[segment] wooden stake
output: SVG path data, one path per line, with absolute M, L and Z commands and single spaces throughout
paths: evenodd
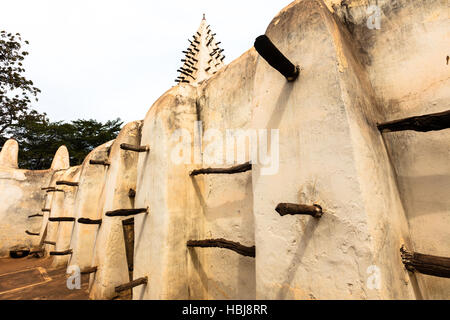
M 97 271 L 97 267 L 95 266 L 93 267 L 89 267 L 80 272 L 82 275 L 89 274 L 93 273 Z
M 223 239 L 208 239 L 206 240 L 190 240 L 186 243 L 188 247 L 203 247 L 201 248 L 213 247 L 222 248 L 226 249 L 231 250 L 241 255 L 251 257 L 255 257 L 255 250 L 256 250 L 255 246 L 249 247 L 244 246 L 239 243 L 230 241 Z
M 403 263 L 408 271 L 414 272 L 416 271 L 420 273 L 434 276 L 439 277 L 450 278 L 450 258 L 446 257 L 442 257 L 429 255 L 413 252 L 408 252 L 404 245 L 400 250 Z
M 41 214 L 34 214 L 36 215 L 31 215 L 27 217 L 29 218 L 38 217 L 42 217 L 45 215 Z
M 110 166 L 110 163 L 108 161 L 104 160 L 90 160 L 89 164 L 90 163 L 92 165 L 97 165 Z
M 233 174 L 240 173 L 252 170 L 252 166 L 250 162 L 248 162 L 243 164 L 228 168 L 210 168 L 194 170 L 190 173 L 190 176 L 194 176 L 202 174 Z
M 73 217 L 49 217 L 49 221 L 52 222 L 74 222 L 75 220 L 75 218 Z
M 73 253 L 72 249 L 68 249 L 68 250 L 57 252 L 59 251 L 53 251 L 49 253 L 52 256 L 58 256 L 71 255 Z
M 109 217 L 124 216 L 129 216 L 138 214 L 143 213 L 148 213 L 148 208 L 140 208 L 136 209 L 121 209 L 113 211 L 106 212 L 105 215 Z
M 185 75 L 190 77 L 195 80 L 195 78 L 190 74 L 184 71 L 179 69 L 179 70 L 176 71 L 179 72 Z
M 269 38 L 265 35 L 260 35 L 255 41 L 254 46 L 256 50 L 268 63 L 270 65 L 278 71 L 290 82 L 294 81 L 298 78 L 300 71 L 299 67 L 291 63 L 276 47 Z
M 295 204 L 287 203 L 279 203 L 275 210 L 281 215 L 279 216 L 292 215 L 309 215 L 318 218 L 322 217 L 323 213 L 322 207 L 316 204 L 312 205 Z
M 398 120 L 391 121 L 377 126 L 379 130 L 383 133 L 388 132 L 392 132 L 408 130 L 412 130 L 420 132 L 424 132 L 441 130 L 450 128 L 450 110 L 439 113 L 429 114 L 428 115 L 416 116 Z
M 79 185 L 79 183 L 78 182 L 74 182 L 61 180 L 62 181 L 58 181 L 57 180 L 56 185 L 62 185 L 71 186 L 75 187 Z
M 146 276 L 132 281 L 126 284 L 118 286 L 115 288 L 115 292 L 118 293 L 126 290 L 131 289 L 137 286 L 142 285 L 146 285 L 148 282 L 148 277 Z
M 124 143 L 120 145 L 120 148 L 124 150 L 139 152 L 148 152 L 150 150 L 149 146 L 137 146 L 129 144 L 126 144 Z
M 46 191 L 47 193 L 58 192 L 64 192 L 64 190 L 60 189 L 50 189 Z
M 88 218 L 80 218 L 76 221 L 79 221 L 77 222 L 81 224 L 94 225 L 101 225 L 102 223 L 102 219 L 94 220 L 92 220 Z

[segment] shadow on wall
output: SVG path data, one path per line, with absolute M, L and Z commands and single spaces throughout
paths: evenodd
M 405 204 L 407 208 L 408 216 L 412 218 L 425 215 L 430 215 L 447 212 L 450 207 L 449 191 L 450 189 L 450 175 L 430 175 L 428 176 L 398 176 L 399 183 L 402 189 L 409 190 L 403 195 Z
M 289 287 L 294 279 L 299 267 L 301 264 L 304 255 L 310 241 L 313 237 L 316 229 L 319 223 L 319 219 L 310 219 L 305 228 L 303 237 L 299 240 L 299 244 L 291 262 L 287 270 L 289 270 L 289 273 L 287 277 L 277 295 L 277 299 L 283 300 L 288 298 L 287 296 L 289 291 Z

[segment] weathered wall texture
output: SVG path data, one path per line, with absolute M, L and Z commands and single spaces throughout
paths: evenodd
M 376 123 L 378 117 L 372 89 L 366 73 L 354 55 L 348 35 L 320 1 L 298 1 L 282 11 L 270 24 L 266 33 L 287 56 L 302 68 L 300 78 L 292 84 L 286 83 L 263 59 L 259 61 L 256 78 L 258 85 L 254 97 L 258 105 L 253 116 L 253 125 L 257 128 L 280 129 L 280 167 L 277 175 L 260 175 L 258 164 L 253 171 L 254 187 L 257 253 L 257 297 L 274 299 L 397 298 L 414 297 L 412 286 L 406 286 L 400 279 L 407 278 L 398 251 L 407 236 L 401 206 L 394 187 L 394 180 Z M 309 217 L 280 217 L 273 209 L 282 202 L 318 204 L 324 208 L 325 214 L 319 221 Z M 381 269 L 381 290 L 370 290 L 366 284 L 368 268 L 373 265 Z M 381 257 L 391 257 L 381 261 Z
M 106 180 L 104 190 L 101 199 L 97 200 L 100 206 L 100 211 L 95 219 L 102 218 L 102 223 L 100 227 L 90 226 L 98 229 L 95 245 L 94 256 L 90 264 L 97 267 L 97 272 L 91 275 L 90 282 L 90 297 L 93 299 L 110 299 L 116 296 L 115 287 L 130 281 L 127 260 L 125 243 L 123 231 L 122 220 L 128 218 L 104 216 L 106 212 L 121 209 L 130 209 L 135 208 L 134 203 L 134 198 L 129 196 L 130 189 L 136 191 L 138 153 L 133 152 L 120 149 L 120 145 L 123 143 L 134 145 L 140 145 L 141 141 L 141 135 L 142 121 L 136 121 L 128 124 L 123 128 L 111 147 L 108 160 L 110 163 L 106 173 Z
M 341 17 L 346 16 L 356 48 L 355 52 L 361 52 L 361 60 L 368 73 L 376 98 L 376 106 L 380 113 L 379 122 L 394 120 L 412 116 L 439 112 L 449 110 L 450 93 L 449 89 L 450 69 L 446 59 L 448 55 L 448 39 L 450 35 L 450 9 L 447 1 L 421 1 L 402 0 L 398 1 L 377 1 L 382 12 L 380 29 L 369 30 L 366 26 L 365 12 L 367 4 L 360 1 L 348 1 L 348 10 L 344 8 L 335 8 Z M 396 173 L 398 186 L 406 213 L 412 241 L 412 247 L 415 251 L 439 256 L 449 256 L 450 248 L 450 201 L 448 195 L 450 188 L 450 133 L 448 129 L 436 132 L 421 133 L 410 131 L 391 133 L 385 133 L 383 137 Z M 450 280 L 417 274 L 421 291 L 424 297 L 430 299 L 448 299 L 450 295 Z M 368 3 L 375 4 L 375 0 Z
M 27 235 L 25 232 L 27 230 L 33 233 L 40 233 L 42 221 L 42 217 L 27 218 L 31 215 L 41 214 L 42 206 L 45 200 L 45 192 L 40 188 L 47 186 L 53 174 L 56 170 L 68 167 L 68 155 L 66 147 L 61 147 L 56 154 L 51 169 L 47 170 L 35 171 L 19 169 L 17 165 L 18 161 L 18 150 L 19 146 L 15 140 L 8 140 L 3 147 L 0 156 L 0 200 L 2 204 L 0 211 L 0 256 L 7 256 L 11 250 L 36 248 L 39 244 L 40 237 Z
M 256 278 L 253 285 L 255 262 L 219 249 L 188 249 L 189 277 L 199 277 L 203 289 L 188 286 L 190 297 L 223 298 L 326 299 L 345 298 L 378 299 L 445 297 L 446 281 L 430 277 L 421 285 L 404 269 L 399 253 L 402 244 L 429 253 L 430 246 L 416 247 L 417 239 L 427 240 L 448 221 L 448 205 L 444 197 L 435 204 L 443 217 L 434 223 L 432 218 L 426 224 L 411 219 L 411 210 L 404 204 L 409 192 L 420 192 L 420 183 L 412 190 L 402 186 L 398 161 L 406 171 L 404 151 L 393 160 L 376 125 L 391 118 L 392 108 L 401 108 L 391 90 L 400 84 L 404 90 L 413 91 L 416 100 L 436 82 L 436 91 L 428 105 L 440 105 L 439 109 L 431 110 L 418 103 L 415 110 L 420 114 L 449 109 L 444 103 L 448 90 L 442 90 L 449 73 L 444 67 L 443 40 L 448 29 L 442 21 L 442 3 L 434 2 L 419 11 L 413 2 L 379 3 L 388 21 L 384 30 L 369 30 L 366 25 L 368 2 L 352 1 L 340 8 L 320 1 L 295 1 L 277 15 L 269 26 L 266 33 L 290 60 L 301 65 L 301 76 L 295 83 L 289 83 L 251 50 L 198 87 L 196 95 L 196 115 L 201 124 L 195 124 L 189 112 L 178 112 L 189 87 L 183 84 L 165 94 L 151 109 L 144 123 L 143 141 L 168 140 L 175 128 L 183 128 L 193 137 L 192 131 L 215 129 L 224 136 L 227 128 L 279 129 L 279 171 L 274 175 L 264 175 L 258 162 L 253 168 L 253 173 L 230 176 L 198 176 L 192 179 L 196 197 L 187 204 L 177 198 L 177 204 L 183 203 L 185 217 L 179 216 L 180 225 L 199 200 L 203 216 L 194 215 L 195 227 L 179 227 L 175 242 L 166 241 L 167 248 L 161 253 L 161 243 L 172 223 L 165 216 L 171 217 L 168 197 L 182 189 L 185 196 L 193 191 L 182 182 L 186 171 L 158 159 L 170 159 L 170 141 L 153 149 L 149 156 L 141 156 L 138 175 L 144 186 L 138 190 L 138 201 L 161 213 L 138 218 L 137 230 L 139 241 L 136 245 L 136 264 L 140 266 L 139 275 L 150 275 L 152 285 L 135 289 L 135 298 L 165 298 L 164 289 L 169 282 L 162 272 L 165 256 L 178 251 L 175 273 L 183 274 L 187 265 L 181 263 L 184 240 L 187 233 L 192 239 L 225 238 L 249 245 L 257 239 Z M 438 168 L 438 179 L 430 179 L 438 193 L 448 189 L 445 178 L 448 174 L 448 138 L 445 133 L 436 133 L 430 148 L 439 148 L 438 157 L 430 156 Z M 279 202 L 320 204 L 327 212 L 320 221 L 307 217 L 281 217 L 273 210 Z M 407 60 L 411 69 L 423 60 L 436 61 L 440 54 L 441 65 L 417 73 L 418 78 L 429 75 L 430 80 L 409 86 L 401 59 Z M 395 22 L 403 13 L 408 20 L 405 25 L 422 25 L 421 32 L 399 31 Z M 148 180 L 164 181 L 176 173 L 178 189 L 144 184 Z M 431 242 L 442 249 L 436 255 L 448 255 L 447 230 Z M 208 157 L 223 146 L 215 144 L 203 150 L 202 167 L 214 165 Z M 374 269 L 380 271 L 381 288 L 373 290 L 367 283 Z M 428 52 L 411 60 L 404 42 L 412 43 L 414 52 Z M 157 243 L 155 256 L 139 247 L 142 243 Z M 181 277 L 175 283 L 181 287 L 171 298 L 181 297 L 186 285 Z M 143 193 L 153 193 L 159 202 L 156 209 Z M 424 166 L 412 161 L 414 152 L 409 157 L 410 171 Z M 163 116 L 173 129 L 169 130 L 160 123 Z M 436 288 L 431 295 L 426 293 L 428 281 L 430 287 Z M 145 161 L 156 171 L 144 171 Z M 412 115 L 410 110 L 396 115 L 400 117 Z M 409 142 L 397 142 L 399 150 Z M 431 41 L 436 36 L 439 45 L 434 46 Z M 212 137 L 203 137 L 205 142 L 212 142 Z M 160 109 L 171 111 L 167 116 Z
M 147 114 L 143 124 L 141 144 L 150 146 L 150 152 L 139 155 L 138 169 L 137 192 L 135 202 L 135 208 L 142 208 L 149 207 L 149 213 L 135 216 L 135 259 L 134 278 L 148 276 L 150 285 L 134 288 L 133 293 L 133 299 L 186 299 L 190 297 L 190 292 L 202 292 L 201 282 L 197 280 L 191 289 L 188 284 L 189 280 L 187 264 L 187 252 L 186 243 L 190 235 L 196 235 L 201 234 L 202 223 L 200 218 L 203 213 L 195 193 L 189 173 L 193 165 L 177 164 L 170 158 L 179 156 L 171 154 L 183 136 L 179 135 L 178 139 L 172 138 L 172 134 L 178 129 L 183 129 L 185 134 L 188 138 L 193 136 L 193 125 L 197 118 L 196 109 L 196 88 L 189 85 L 173 87 L 155 103 Z M 182 140 L 186 146 L 191 146 L 191 141 Z M 193 155 L 183 155 L 189 158 L 188 163 Z
M 110 299 L 115 296 L 114 287 L 142 277 L 148 277 L 148 284 L 133 288 L 134 299 L 450 299 L 450 280 L 406 271 L 399 250 L 403 244 L 411 251 L 440 256 L 450 256 L 450 175 L 449 130 L 421 133 L 409 131 L 381 134 L 376 124 L 401 118 L 449 110 L 449 66 L 446 61 L 450 28 L 449 9 L 447 1 L 379 1 L 298 0 L 283 9 L 268 26 L 266 34 L 291 61 L 301 67 L 299 79 L 289 82 L 252 49 L 207 79 L 173 87 L 154 103 L 144 119 L 126 125 L 115 141 L 99 147 L 87 157 L 82 167 L 69 168 L 62 164 L 52 170 L 33 172 L 17 169 L 17 143 L 9 141 L 0 154 L 0 200 L 7 204 L 0 211 L 0 235 L 7 234 L 0 244 L 0 255 L 14 246 L 31 246 L 45 239 L 57 242 L 56 250 L 74 249 L 71 264 L 99 268 L 90 278 L 91 299 Z M 148 207 L 148 212 L 134 216 L 134 271 L 130 280 L 122 222 L 125 218 L 104 216 L 107 211 Z M 72 216 L 103 220 L 100 226 L 73 226 L 72 222 L 51 223 L 44 214 L 39 238 L 24 237 L 25 228 L 37 230 L 40 224 L 25 218 L 43 208 L 51 208 L 50 216 Z M 244 257 L 230 250 L 215 248 L 187 248 L 186 241 L 222 238 L 249 246 L 256 245 L 256 258 Z M 281 216 L 274 210 L 279 203 L 317 204 L 325 210 L 320 220 L 309 216 Z M 226 167 L 252 160 L 252 171 L 229 175 L 188 175 L 195 168 Z M 256 136 L 258 154 L 240 152 L 229 132 L 237 129 L 250 141 Z M 79 188 L 60 186 L 65 192 L 44 193 L 40 186 L 54 186 L 57 180 L 81 181 Z M 367 7 L 377 4 L 381 11 L 380 29 L 369 28 Z M 138 153 L 119 149 L 121 143 L 150 147 L 150 151 Z M 90 166 L 89 159 L 109 160 L 110 166 Z M 54 265 L 67 265 L 68 255 L 54 259 Z M 136 198 L 129 197 L 128 189 L 136 189 Z M 45 245 L 46 252 L 55 250 L 54 246 Z M 207 32 L 203 20 L 199 31 Z M 269 140 L 267 151 L 261 142 Z M 203 35 L 201 41 L 210 41 Z

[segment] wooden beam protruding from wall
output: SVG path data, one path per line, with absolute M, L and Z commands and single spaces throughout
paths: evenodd
M 377 126 L 379 130 L 383 133 L 388 132 L 394 132 L 398 131 L 411 130 L 421 132 L 435 131 L 442 130 L 450 128 L 450 110 L 443 112 L 419 116 L 415 116 L 403 119 L 391 121 L 381 124 Z
M 275 210 L 281 215 L 279 216 L 292 215 L 309 215 L 318 218 L 322 217 L 323 213 L 322 207 L 316 204 L 312 205 L 297 204 L 287 203 L 281 203 L 279 204 L 278 204 Z
M 300 73 L 300 68 L 288 60 L 279 50 L 266 35 L 262 35 L 257 37 L 255 41 L 254 46 L 256 50 L 267 62 L 271 66 L 279 72 L 290 82 L 295 81 L 298 77 Z
M 251 257 L 255 257 L 256 250 L 255 246 L 248 247 L 236 242 L 231 241 L 223 239 L 208 239 L 204 240 L 190 240 L 187 242 L 187 246 L 190 247 L 213 248 L 222 248 L 226 249 L 231 250 L 241 255 Z
M 74 182 L 61 180 L 62 181 L 58 181 L 57 180 L 56 185 L 60 185 L 71 186 L 75 187 L 79 186 L 79 183 L 78 182 Z
M 122 209 L 111 211 L 106 212 L 105 215 L 109 217 L 124 216 L 129 216 L 138 214 L 143 213 L 148 213 L 149 209 L 148 206 L 147 208 L 129 209 Z
M 146 285 L 148 282 L 148 278 L 149 277 L 145 276 L 132 281 L 126 284 L 125 284 L 115 287 L 115 292 L 118 293 L 119 293 L 126 290 L 131 289 L 137 286 L 142 285 Z
M 102 219 L 93 220 L 88 218 L 80 218 L 76 221 L 81 224 L 92 225 L 101 225 L 102 223 Z
M 240 173 L 252 170 L 252 163 L 248 162 L 246 163 L 228 168 L 208 168 L 193 170 L 190 174 L 190 176 L 194 176 L 202 174 L 233 174 Z
M 148 145 L 144 146 L 139 146 L 123 143 L 120 146 L 121 149 L 130 151 L 139 152 L 148 152 L 150 149 Z
M 450 258 L 446 257 L 442 257 L 423 254 L 415 252 L 410 252 L 406 250 L 404 245 L 400 250 L 403 264 L 408 271 L 414 272 L 416 271 L 420 273 L 434 276 L 439 277 L 450 278 Z
M 28 218 L 38 217 L 42 217 L 45 215 L 41 214 L 36 214 L 28 216 Z
M 91 165 L 97 165 L 110 166 L 110 162 L 109 162 L 106 160 L 90 160 L 89 163 Z

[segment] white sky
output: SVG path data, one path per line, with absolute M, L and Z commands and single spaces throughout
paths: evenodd
M 272 18 L 293 0 L 194 0 L 190 1 L 96 0 L 37 0 L 0 0 L 0 30 L 22 34 L 23 38 L 30 41 L 25 65 L 27 75 L 42 92 L 35 107 L 39 112 L 46 112 L 52 121 L 62 120 L 93 119 L 103 121 L 119 117 L 126 122 L 143 119 L 154 101 L 173 85 L 183 57 L 181 51 L 186 49 L 189 43 L 187 39 L 195 33 L 205 12 L 206 18 L 222 47 L 226 56 L 225 62 L 229 63 L 253 46 L 254 39 L 265 31 Z

